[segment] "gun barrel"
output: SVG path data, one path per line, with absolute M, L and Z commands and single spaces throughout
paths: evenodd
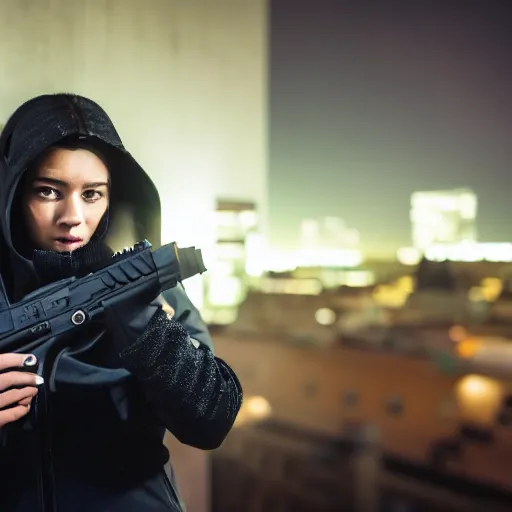
M 175 286 L 177 281 L 181 281 L 205 272 L 206 268 L 203 261 L 201 250 L 194 247 L 182 248 L 178 248 L 175 243 L 168 244 L 156 250 L 152 254 L 157 270 L 162 291 Z
M 204 273 L 206 270 L 203 260 L 201 250 L 194 247 L 188 247 L 190 248 L 177 249 L 180 268 L 181 279 L 183 280 L 196 275 Z

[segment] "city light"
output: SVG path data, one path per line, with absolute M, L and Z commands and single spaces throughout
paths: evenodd
M 327 326 L 333 324 L 336 320 L 336 316 L 335 312 L 328 308 L 321 308 L 316 311 L 315 316 L 315 320 L 321 325 Z
M 363 260 L 362 254 L 359 249 L 360 237 L 358 230 L 348 228 L 344 220 L 336 217 L 325 217 L 318 219 L 306 219 L 302 221 L 300 231 L 300 247 L 295 255 L 298 267 L 355 267 L 360 265 Z
M 458 343 L 463 341 L 464 340 L 468 337 L 466 329 L 462 326 L 458 325 L 453 325 L 449 330 L 449 334 L 448 332 L 449 337 L 454 343 Z
M 420 251 L 425 251 L 434 244 L 457 243 L 464 241 L 476 241 L 476 229 L 475 222 L 477 210 L 477 197 L 470 189 L 457 189 L 453 190 L 415 192 L 411 197 L 411 205 L 410 218 L 412 225 L 413 246 Z
M 267 250 L 264 237 L 261 233 L 255 232 L 250 232 L 246 238 L 246 263 L 245 268 L 246 274 L 252 277 L 261 277 L 265 271 L 265 255 Z
M 373 300 L 379 305 L 390 308 L 397 309 L 403 307 L 407 299 L 414 289 L 414 279 L 410 276 L 403 276 L 392 283 L 385 285 L 380 285 L 376 287 L 372 295 Z
M 322 267 L 347 268 L 356 267 L 362 264 L 363 258 L 361 251 L 353 249 L 319 249 L 315 250 L 300 250 L 295 253 L 296 267 Z
M 299 295 L 319 295 L 322 291 L 323 287 L 321 282 L 317 279 L 293 278 L 274 278 L 262 277 L 259 281 L 259 289 L 265 293 Z
M 512 262 L 512 243 L 480 243 L 469 241 L 464 241 L 456 244 L 435 244 L 431 245 L 425 249 L 425 256 L 428 260 L 435 261 L 447 261 L 470 262 L 486 261 L 493 262 Z
M 487 426 L 493 424 L 498 410 L 501 404 L 503 396 L 503 389 L 501 383 L 493 379 L 479 375 L 473 374 L 465 376 L 456 383 L 455 391 L 460 413 L 463 419 L 468 422 Z
M 268 400 L 261 396 L 248 396 L 245 397 L 238 415 L 235 421 L 235 427 L 238 427 L 262 421 L 269 417 L 272 413 L 272 409 Z
M 469 338 L 458 342 L 455 349 L 457 354 L 460 358 L 466 359 L 470 359 L 474 357 L 477 353 L 479 349 L 479 343 L 475 339 Z M 455 339 L 453 339 L 452 335 L 450 336 L 453 341 L 458 341 Z
M 415 192 L 411 197 L 411 209 L 410 216 L 412 231 L 413 247 L 404 247 L 397 250 L 397 260 L 404 265 L 416 265 L 423 256 L 429 261 L 478 262 L 482 261 L 495 262 L 512 262 L 512 243 L 493 242 L 489 243 L 478 243 L 476 233 L 477 197 L 475 193 L 468 189 L 457 189 L 445 191 Z M 473 291 L 473 300 L 478 300 L 478 291 Z
M 419 250 L 413 247 L 404 247 L 397 250 L 397 259 L 401 264 L 409 266 L 414 266 L 418 264 L 421 260 L 422 254 Z

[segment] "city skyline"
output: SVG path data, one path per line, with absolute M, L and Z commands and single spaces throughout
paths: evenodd
M 364 244 L 359 244 L 360 233 L 358 226 L 354 226 L 349 230 L 357 234 L 357 242 L 354 247 L 361 246 L 364 257 L 372 259 L 373 257 L 387 259 L 396 259 L 397 253 L 404 249 L 414 248 L 421 253 L 424 248 L 416 247 L 415 240 L 415 230 L 418 231 L 418 228 L 413 221 L 410 216 L 415 208 L 413 199 L 419 195 L 446 196 L 452 199 L 458 195 L 462 195 L 467 194 L 474 197 L 475 203 L 479 200 L 478 195 L 466 187 L 459 187 L 454 189 L 418 190 L 412 192 L 409 198 L 409 209 L 407 213 L 409 240 L 405 245 L 392 247 L 390 244 L 388 251 L 376 252 L 372 252 L 364 249 Z M 312 223 L 317 224 L 327 221 L 340 222 L 346 226 L 346 221 L 344 217 L 331 215 L 320 215 L 316 217 L 305 217 L 300 219 L 297 228 L 298 235 L 296 247 L 283 248 L 276 245 L 271 247 L 276 250 L 295 251 L 300 250 L 303 244 L 302 237 L 305 223 Z M 479 245 L 484 241 L 484 245 L 496 245 L 512 243 L 512 238 L 498 240 L 477 236 L 476 232 L 472 232 L 468 231 L 466 234 L 471 236 L 464 236 L 464 230 L 456 234 L 460 239 L 446 240 L 445 242 L 439 241 L 428 245 L 439 245 L 444 243 L 448 245 L 456 243 L 474 243 Z M 472 230 L 478 222 L 478 215 L 476 210 L 476 206 L 472 206 L 475 210 L 472 214 L 471 220 Z M 445 230 L 450 226 L 444 225 Z
M 402 0 L 384 4 L 380 2 L 316 2 L 283 0 L 272 4 L 270 55 L 270 171 L 269 175 L 271 245 L 290 249 L 296 246 L 301 218 L 329 216 L 340 217 L 360 231 L 365 253 L 392 255 L 398 247 L 410 245 L 409 202 L 413 191 L 470 188 L 479 196 L 478 234 L 481 241 L 507 241 L 512 239 L 512 205 L 508 195 L 512 185 L 512 159 L 508 139 L 512 129 L 512 107 L 507 100 L 512 80 L 510 69 L 509 9 L 503 3 L 467 2 L 463 11 L 452 5 L 431 5 L 415 6 Z

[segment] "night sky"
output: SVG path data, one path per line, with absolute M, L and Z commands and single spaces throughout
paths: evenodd
M 293 248 L 297 242 L 300 220 L 305 217 L 336 216 L 344 218 L 349 226 L 360 230 L 363 249 L 374 254 L 393 253 L 397 247 L 410 244 L 409 202 L 411 192 L 466 186 L 474 189 L 479 198 L 478 230 L 480 241 L 512 241 L 512 12 L 508 1 L 334 0 L 273 0 L 271 15 L 270 62 L 270 175 L 269 179 L 271 244 L 281 248 Z

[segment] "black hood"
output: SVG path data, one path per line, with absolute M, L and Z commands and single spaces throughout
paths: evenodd
M 115 250 L 119 249 L 119 243 L 130 245 L 139 240 L 148 239 L 156 249 L 161 244 L 161 212 L 158 192 L 150 178 L 125 148 L 112 122 L 104 110 L 97 104 L 89 99 L 77 95 L 60 93 L 52 95 L 42 95 L 28 101 L 19 107 L 7 122 L 0 136 L 0 211 L 2 239 L 0 254 L 0 269 L 12 300 L 19 300 L 34 280 L 34 268 L 32 260 L 21 252 L 14 241 L 18 231 L 24 228 L 13 215 L 13 205 L 21 179 L 30 164 L 51 147 L 75 142 L 79 146 L 95 149 L 102 157 L 110 171 L 111 181 L 108 227 L 106 242 Z M 132 216 L 128 222 L 132 229 L 132 236 L 126 236 L 127 215 Z

